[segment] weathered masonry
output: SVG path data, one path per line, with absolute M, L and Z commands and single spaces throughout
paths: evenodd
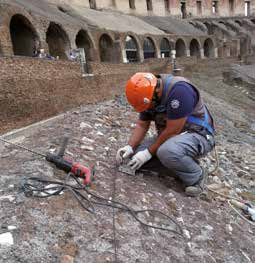
M 119 63 L 131 63 L 142 62 L 146 59 L 170 57 L 171 50 L 176 49 L 177 57 L 194 56 L 201 58 L 211 58 L 235 56 L 253 53 L 253 38 L 255 27 L 255 18 L 241 13 L 242 6 L 251 12 L 252 8 L 251 3 L 247 6 L 246 1 L 157 1 L 157 6 L 155 1 L 129 1 L 128 9 L 137 11 L 149 8 L 151 12 L 149 16 L 137 18 L 133 16 L 122 15 L 114 19 L 108 15 L 111 9 L 126 12 L 125 5 L 126 1 L 113 1 L 110 6 L 108 1 L 65 1 L 73 3 L 72 7 L 56 0 L 46 1 L 35 0 L 34 6 L 29 6 L 26 0 L 23 5 L 19 5 L 13 0 L 0 5 L 0 56 L 32 56 L 36 50 L 43 49 L 52 56 L 67 60 L 70 49 L 84 48 L 87 61 Z M 141 23 L 141 28 L 148 27 L 145 31 L 139 30 L 139 24 L 134 28 L 126 28 L 119 30 L 117 25 L 122 22 L 128 24 L 136 23 Z M 172 15 L 178 14 L 177 6 L 185 11 L 185 20 L 172 19 Z M 223 12 L 224 8 L 236 16 L 229 17 L 220 17 L 219 11 Z M 167 7 L 168 13 L 160 17 L 155 6 L 162 11 Z M 193 17 L 194 7 L 198 8 L 199 17 Z M 101 24 L 93 19 L 97 15 L 102 17 Z M 204 12 L 209 8 L 209 4 L 213 6 L 211 14 Z M 108 19 L 108 28 L 103 29 L 104 23 Z M 109 11 L 101 11 L 104 7 Z M 224 12 L 223 16 L 231 13 Z M 220 2 L 223 6 L 219 8 Z M 77 10 L 82 10 L 79 14 Z M 43 10 L 48 8 L 47 12 Z
M 68 4 L 86 7 L 88 8 L 100 10 L 104 9 L 108 9 L 121 11 L 127 14 L 147 15 L 164 16 L 168 16 L 170 15 L 184 18 L 193 17 L 197 17 L 226 16 L 230 16 L 234 15 L 241 16 L 248 16 L 255 12 L 255 5 L 254 1 L 250 0 L 180 0 L 109 0 L 70 0 L 60 1 L 55 0 L 51 1 L 56 3 L 61 2 L 65 2 Z

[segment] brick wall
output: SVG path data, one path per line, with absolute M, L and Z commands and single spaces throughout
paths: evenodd
M 40 59 L 24 58 L 14 57 L 16 58 L 0 58 L 0 131 L 15 128 L 50 117 L 83 104 L 92 103 L 106 99 L 113 98 L 115 95 L 123 93 L 126 82 L 129 76 L 138 71 L 144 70 L 156 73 L 165 72 L 169 72 L 169 63 L 163 60 L 150 60 L 146 63 L 137 65 L 125 64 L 107 64 L 93 63 L 91 66 L 95 75 L 92 77 L 81 78 L 79 63 L 72 62 L 59 60 L 60 61 L 52 61 Z

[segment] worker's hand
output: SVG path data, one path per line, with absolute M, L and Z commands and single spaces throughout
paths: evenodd
M 116 160 L 119 165 L 123 160 L 124 159 L 128 158 L 129 157 L 134 153 L 133 148 L 129 145 L 127 145 L 123 147 L 118 150 L 116 156 Z
M 136 170 L 138 169 L 144 164 L 149 161 L 152 157 L 152 156 L 148 149 L 144 149 L 146 150 L 140 151 L 133 156 L 131 160 L 128 164 L 131 168 L 132 169 Z

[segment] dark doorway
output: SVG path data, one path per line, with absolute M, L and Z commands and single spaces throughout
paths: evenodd
M 96 0 L 89 0 L 89 4 L 91 9 L 96 9 Z
M 35 52 L 36 47 L 36 43 L 39 42 L 39 37 L 38 37 L 34 28 L 30 22 L 27 18 L 21 15 L 18 14 L 13 16 L 10 22 L 10 33 L 13 47 L 13 51 L 14 55 L 25 56 L 32 56 Z
M 147 8 L 148 11 L 152 11 L 153 9 L 152 4 L 152 0 L 146 0 Z
M 131 9 L 135 9 L 136 8 L 135 5 L 135 0 L 129 0 L 129 8 Z
M 100 58 L 102 62 L 112 62 L 114 61 L 113 50 L 113 42 L 109 35 L 105 34 L 104 34 L 100 37 L 99 44 L 100 54 Z
M 76 44 L 77 48 L 84 48 L 85 53 L 86 61 L 92 61 L 92 55 L 91 53 L 92 43 L 86 31 L 84 30 L 80 30 L 76 36 Z
M 214 45 L 212 40 L 211 39 L 207 39 L 204 43 L 204 53 L 205 57 L 212 58 L 214 57 Z
M 125 40 L 125 44 L 126 58 L 128 63 L 133 62 L 137 62 L 138 60 L 138 49 L 137 44 L 135 40 L 132 36 L 127 36 Z
M 182 19 L 188 18 L 187 17 L 186 2 L 181 2 L 181 13 Z
M 156 53 L 155 45 L 154 44 L 152 40 L 148 37 L 144 39 L 143 49 L 144 51 L 144 59 L 153 58 L 155 57 Z
M 190 55 L 193 56 L 200 57 L 200 49 L 199 42 L 195 39 L 193 39 L 190 44 Z
M 181 57 L 186 56 L 186 47 L 185 43 L 182 39 L 178 39 L 175 46 L 176 54 L 177 57 Z
M 229 9 L 230 15 L 233 15 L 234 11 L 234 0 L 229 0 Z
M 169 42 L 166 38 L 164 38 L 161 40 L 160 47 L 161 58 L 168 57 L 170 57 L 171 48 Z
M 168 12 L 170 12 L 170 1 L 169 0 L 165 0 L 165 10 Z
M 67 59 L 67 54 L 69 51 L 71 47 L 70 46 L 70 42 L 68 37 L 66 33 L 62 28 L 62 27 L 57 24 L 53 22 L 51 22 L 48 28 L 46 35 L 46 43 L 47 41 L 49 47 L 49 51 L 50 55 L 54 57 L 58 57 L 61 59 Z
M 202 1 L 196 1 L 197 11 L 197 15 L 202 15 Z

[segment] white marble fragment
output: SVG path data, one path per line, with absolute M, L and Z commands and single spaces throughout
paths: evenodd
M 86 128 L 91 128 L 93 127 L 89 124 L 84 122 L 82 122 L 81 121 L 80 126 L 81 129 Z
M 86 138 L 88 137 L 83 137 L 82 140 L 83 142 L 88 143 L 94 143 L 94 140 L 92 139 Z
M 99 130 L 96 134 L 100 136 L 104 136 L 105 135 L 101 132 Z
M 89 151 L 93 151 L 95 149 L 91 146 L 85 145 L 81 145 L 81 149 Z
M 0 245 L 5 245 L 9 246 L 14 244 L 13 237 L 11 233 L 9 232 L 5 232 L 7 233 L 0 234 Z
M 15 226 L 10 225 L 10 226 L 7 227 L 9 231 L 10 230 L 14 230 L 18 228 Z
M 5 195 L 7 196 L 2 196 L 1 195 L 0 200 L 3 200 L 7 199 L 11 202 L 15 200 L 15 197 L 11 195 Z
M 108 140 L 112 142 L 116 142 L 117 140 L 113 137 L 109 137 Z
M 188 239 L 190 239 L 191 238 L 190 233 L 187 229 L 184 229 L 183 232 L 184 236 Z

